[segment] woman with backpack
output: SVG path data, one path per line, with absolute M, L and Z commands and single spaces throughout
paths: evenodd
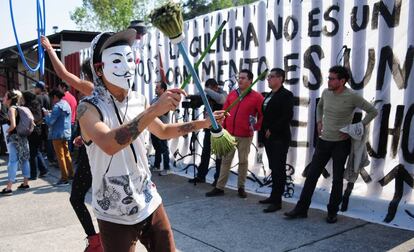
M 39 178 L 45 177 L 49 172 L 45 161 L 40 151 L 40 146 L 42 139 L 42 128 L 41 128 L 43 120 L 41 105 L 36 98 L 36 95 L 29 91 L 25 91 L 23 94 L 23 98 L 24 106 L 28 107 L 33 115 L 35 124 L 33 132 L 28 136 L 30 155 L 30 180 L 36 180 L 38 176 L 38 170 L 39 172 Z
M 20 119 L 17 106 L 20 105 L 20 101 L 22 96 L 21 92 L 17 90 L 11 90 L 7 91 L 3 99 L 3 103 L 8 109 L 9 128 L 6 132 L 7 145 L 9 153 L 8 172 L 8 182 L 6 187 L 0 193 L 2 195 L 12 195 L 12 186 L 15 181 L 16 177 L 16 173 L 19 166 L 20 166 L 23 174 L 24 180 L 17 188 L 24 190 L 30 188 L 28 183 L 30 175 L 29 154 L 29 148 L 28 141 L 27 137 L 17 134 L 17 128 L 16 128 L 19 123 L 19 119 Z

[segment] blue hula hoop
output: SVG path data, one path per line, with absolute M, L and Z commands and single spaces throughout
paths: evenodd
M 39 61 L 35 67 L 34 68 L 29 65 L 25 57 L 22 49 L 19 42 L 15 25 L 13 12 L 12 1 L 13 0 L 9 0 L 10 12 L 12 24 L 13 29 L 16 42 L 16 45 L 19 52 L 19 55 L 22 61 L 25 68 L 32 72 L 35 72 L 39 70 L 41 75 L 44 75 L 44 50 L 41 44 L 41 35 L 45 35 L 46 18 L 45 15 L 45 0 L 43 0 L 43 8 L 42 8 L 40 4 L 40 0 L 37 0 L 36 4 L 37 8 L 37 31 L 38 39 L 37 37 L 38 43 L 38 57 Z M 43 9 L 43 13 L 42 14 L 42 9 Z

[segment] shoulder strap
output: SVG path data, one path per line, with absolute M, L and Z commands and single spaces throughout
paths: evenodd
M 111 94 L 110 98 L 111 97 L 113 104 L 117 117 L 118 120 L 120 125 L 123 125 L 124 120 L 128 110 L 128 95 L 127 98 L 127 105 L 124 117 L 122 120 L 121 117 L 119 113 L 118 109 L 112 96 Z M 137 164 L 137 156 L 135 150 L 135 149 L 132 143 L 131 142 L 130 147 L 131 148 L 134 158 L 134 159 Z

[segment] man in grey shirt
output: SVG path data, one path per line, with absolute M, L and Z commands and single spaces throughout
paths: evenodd
M 337 220 L 337 215 L 343 194 L 343 181 L 344 165 L 349 154 L 350 150 L 350 140 L 349 135 L 340 132 L 340 129 L 352 123 L 354 112 L 356 108 L 362 109 L 366 114 L 362 121 L 364 126 L 374 119 L 378 113 L 376 109 L 367 101 L 362 97 L 348 89 L 345 85 L 349 78 L 349 74 L 346 68 L 342 66 L 334 66 L 329 69 L 328 88 L 324 90 L 317 106 L 317 127 L 319 136 L 314 154 L 309 169 L 299 201 L 293 210 L 284 214 L 288 219 L 301 218 L 306 218 L 308 209 L 310 205 L 312 196 L 319 178 L 328 161 L 332 158 L 332 171 L 333 175 L 332 186 L 329 202 L 327 207 L 328 213 L 326 221 L 334 224 Z
M 151 135 L 151 141 L 155 151 L 154 170 L 159 170 L 160 168 L 161 161 L 161 157 L 163 158 L 163 162 L 164 168 L 160 173 L 159 175 L 161 176 L 170 174 L 169 160 L 169 151 L 168 144 L 167 140 L 163 140 L 152 134 Z M 156 83 L 155 91 L 156 97 L 151 101 L 151 105 L 158 101 L 159 97 L 167 90 L 167 86 L 166 83 L 161 81 L 161 82 Z M 159 118 L 164 124 L 168 124 L 169 122 L 169 112 L 167 112 L 167 113 L 159 117 Z

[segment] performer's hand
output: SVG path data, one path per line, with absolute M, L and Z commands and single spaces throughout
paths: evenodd
M 48 38 L 42 35 L 40 41 L 41 39 L 41 43 L 43 47 L 46 51 L 51 50 L 53 50 L 53 48 L 48 39 Z
M 224 121 L 225 117 L 230 115 L 229 113 L 224 111 L 225 110 L 216 110 L 218 111 L 214 111 L 213 114 L 215 119 L 218 124 L 222 124 Z M 208 124 L 206 127 L 207 128 L 211 126 L 212 125 L 209 117 L 208 115 L 206 119 L 205 119 Z
M 185 96 L 187 95 L 185 91 L 181 89 L 176 88 L 174 89 L 170 89 L 163 93 L 160 97 L 158 101 L 153 105 L 156 110 L 157 116 L 160 116 L 171 110 L 174 111 L 178 106 L 181 100 L 181 95 Z
M 222 124 L 224 121 L 225 117 L 230 115 L 229 113 L 224 111 L 225 110 L 219 110 L 214 112 L 213 113 L 215 118 L 218 124 Z

